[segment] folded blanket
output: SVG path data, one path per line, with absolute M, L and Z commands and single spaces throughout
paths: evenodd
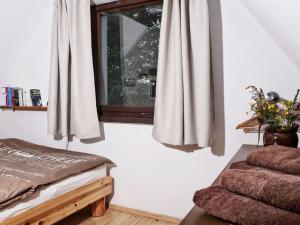
M 50 148 L 15 139 L 5 139 L 0 141 L 0 209 L 1 209 L 21 199 L 25 199 L 38 189 L 38 187 L 52 183 L 81 172 L 88 170 L 106 163 L 111 163 L 111 161 L 103 157 L 89 154 L 62 150 Z
M 244 225 L 300 225 L 300 215 L 295 213 L 283 210 L 257 201 L 250 198 L 238 195 L 230 192 L 219 187 L 215 186 L 195 192 L 194 201 L 197 206 L 205 210 L 209 214 L 230 222 L 239 224 Z
M 245 170 L 256 169 L 260 169 L 261 167 L 254 166 L 250 165 L 245 161 L 237 161 L 239 162 L 235 162 L 230 165 L 230 169 L 241 169 Z
M 252 153 L 250 153 L 247 159 L 247 163 L 251 165 L 268 168 L 270 169 L 277 170 L 282 172 L 296 175 L 300 175 L 300 150 L 295 148 L 286 147 L 282 146 L 275 145 L 262 148 Z
M 229 191 L 249 197 L 253 198 L 255 199 L 280 208 L 298 213 L 300 213 L 300 176 L 284 174 L 275 173 L 270 170 L 268 170 L 261 168 L 256 168 L 254 169 L 243 170 L 239 169 L 230 169 L 226 171 L 222 174 L 220 183 L 223 188 Z

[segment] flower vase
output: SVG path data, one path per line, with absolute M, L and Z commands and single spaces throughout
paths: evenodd
M 299 140 L 297 135 L 298 127 L 294 127 L 296 128 L 286 129 L 281 129 L 271 130 L 270 128 L 266 128 L 264 132 L 263 139 L 264 146 L 275 145 L 279 145 L 284 146 L 297 148 Z

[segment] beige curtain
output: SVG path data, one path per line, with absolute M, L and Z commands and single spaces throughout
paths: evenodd
M 165 144 L 176 145 L 192 145 L 196 144 L 200 147 L 207 147 L 211 145 L 211 136 L 213 123 L 212 96 L 211 92 L 212 88 L 212 81 L 210 71 L 210 49 L 209 18 L 207 0 L 164 0 L 163 12 L 160 42 L 157 81 L 157 94 L 155 106 L 155 113 L 153 133 L 153 137 L 158 141 Z
M 57 0 L 55 3 L 54 17 L 53 22 L 52 45 L 51 68 L 48 106 L 48 133 L 53 135 L 66 136 L 74 135 L 80 139 L 96 138 L 100 136 L 96 105 L 94 77 L 92 57 L 91 36 L 90 7 L 90 0 Z

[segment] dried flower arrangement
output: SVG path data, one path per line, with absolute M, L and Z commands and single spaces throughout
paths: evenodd
M 250 86 L 246 88 L 250 93 L 252 95 L 250 105 L 250 113 L 257 118 L 260 125 L 265 125 L 268 129 L 272 131 L 281 130 L 288 130 L 297 128 L 300 124 L 300 102 L 297 101 L 300 92 L 299 88 L 293 100 L 280 99 L 279 96 L 275 96 L 265 95 L 263 90 L 254 86 Z

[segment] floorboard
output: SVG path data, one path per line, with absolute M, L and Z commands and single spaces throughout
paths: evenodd
M 163 221 L 154 220 L 156 221 L 152 222 L 152 224 L 150 225 L 167 225 L 167 222 Z
M 160 220 L 149 217 L 137 215 L 127 212 L 121 211 L 114 209 L 108 209 L 105 215 L 101 217 L 92 217 L 90 216 L 90 212 L 88 208 L 86 208 L 70 216 L 63 220 L 55 224 L 56 225 L 176 225 L 179 223 L 171 223 L 167 221 Z
M 139 221 L 136 225 L 151 225 L 155 220 L 155 219 L 144 217 L 143 219 Z
M 120 224 L 123 225 L 135 225 L 140 221 L 144 218 L 143 217 L 136 215 L 131 215 L 127 220 Z

